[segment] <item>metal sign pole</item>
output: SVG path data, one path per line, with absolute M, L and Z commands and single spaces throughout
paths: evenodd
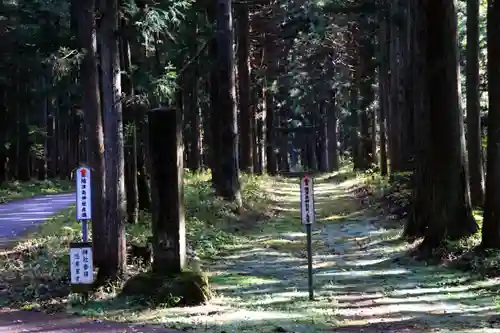
M 312 248 L 312 227 L 311 223 L 306 225 L 307 239 L 307 248 L 308 270 L 308 282 L 309 298 L 310 300 L 314 300 L 313 278 L 313 272 L 312 253 L 313 249 Z
M 309 299 L 314 300 L 313 276 L 312 245 L 312 225 L 315 220 L 314 193 L 313 178 L 306 174 L 301 177 L 300 183 L 301 205 L 301 218 L 302 224 L 304 224 L 306 228 L 307 238 L 307 244 L 308 276 L 308 281 Z

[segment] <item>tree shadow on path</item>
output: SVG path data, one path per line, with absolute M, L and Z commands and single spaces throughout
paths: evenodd
M 382 229 L 379 217 L 372 217 L 361 209 L 351 190 L 360 180 L 348 179 L 340 183 L 318 178 L 315 187 L 317 222 L 313 227 L 314 253 L 314 279 L 315 301 L 308 301 L 306 246 L 306 236 L 299 220 L 299 190 L 297 180 L 283 179 L 269 185 L 268 190 L 274 200 L 274 208 L 279 214 L 273 219 L 260 223 L 250 235 L 252 242 L 242 249 L 227 252 L 208 267 L 217 296 L 210 305 L 195 308 L 162 310 L 143 314 L 141 320 L 145 321 L 160 317 L 165 324 L 199 332 L 339 332 L 382 332 L 386 333 L 455 332 L 497 332 L 498 328 L 492 327 L 487 321 L 496 311 L 495 296 L 497 292 L 495 281 L 485 281 L 442 267 L 429 267 L 405 257 L 410 245 L 399 241 L 399 229 Z

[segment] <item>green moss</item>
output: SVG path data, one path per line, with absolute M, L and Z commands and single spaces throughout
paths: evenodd
M 155 274 L 151 272 L 146 272 L 138 274 L 130 278 L 125 284 L 120 295 L 127 297 L 132 297 L 153 306 L 162 306 L 166 307 L 183 306 L 194 306 L 206 303 L 212 296 L 207 277 L 202 273 L 186 271 L 174 276 L 164 276 Z

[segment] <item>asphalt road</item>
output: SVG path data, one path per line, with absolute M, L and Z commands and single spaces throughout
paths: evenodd
M 2 308 L 0 312 L 0 333 L 42 332 L 47 333 L 141 333 L 180 333 L 159 327 L 102 321 L 97 321 L 87 318 L 70 316 L 63 313 L 53 315 L 32 311 L 23 311 L 14 309 Z M 0 204 L 0 245 L 9 243 L 28 230 L 40 224 L 61 210 L 66 208 L 75 203 L 75 193 L 42 196 Z
M 76 197 L 75 193 L 68 193 L 64 194 L 60 194 L 48 195 L 26 199 L 13 201 L 0 204 L 0 238 L 3 242 L 14 239 L 20 236 L 29 229 L 35 227 L 54 215 L 59 211 L 66 208 L 75 203 Z

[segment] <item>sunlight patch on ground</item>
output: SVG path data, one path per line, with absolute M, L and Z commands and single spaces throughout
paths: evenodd
M 317 276 L 321 276 L 338 277 L 346 276 L 350 278 L 357 277 L 380 276 L 397 275 L 409 273 L 407 269 L 399 268 L 398 269 L 384 270 L 383 271 L 379 270 L 361 270 L 353 271 L 355 270 L 335 271 L 325 271 L 317 274 Z
M 335 313 L 334 308 L 328 306 L 328 300 L 311 303 L 307 301 L 307 292 L 283 292 L 270 295 L 248 298 L 242 297 L 219 297 L 213 300 L 210 305 L 202 307 L 181 309 L 165 309 L 145 312 L 136 320 L 141 321 L 155 321 L 171 328 L 186 329 L 192 328 L 202 332 L 219 332 L 223 331 L 230 332 L 275 332 L 277 327 L 283 327 L 290 330 L 309 333 L 323 331 L 320 325 L 313 325 L 318 319 L 329 325 L 335 325 L 334 317 Z M 328 326 L 324 326 L 325 331 Z
M 401 229 L 380 229 L 378 218 L 370 217 L 360 209 L 357 199 L 352 196 L 350 191 L 361 179 L 341 179 L 340 183 L 327 183 L 328 176 L 317 178 L 316 185 L 317 223 L 313 225 L 315 302 L 308 301 L 304 229 L 299 220 L 299 192 L 298 180 L 285 178 L 269 182 L 266 188 L 279 208 L 279 214 L 261 224 L 259 235 L 253 235 L 247 247 L 222 257 L 204 268 L 212 273 L 209 278 L 217 295 L 208 306 L 193 308 L 159 309 L 142 312 L 135 321 L 157 321 L 170 328 L 200 332 L 270 333 L 280 331 L 303 333 L 331 332 L 337 326 L 415 319 L 424 326 L 466 333 L 499 331 L 486 328 L 485 321 L 496 309 L 492 290 L 493 282 L 471 282 L 461 274 L 442 267 L 429 267 L 404 258 L 411 245 L 397 241 Z

